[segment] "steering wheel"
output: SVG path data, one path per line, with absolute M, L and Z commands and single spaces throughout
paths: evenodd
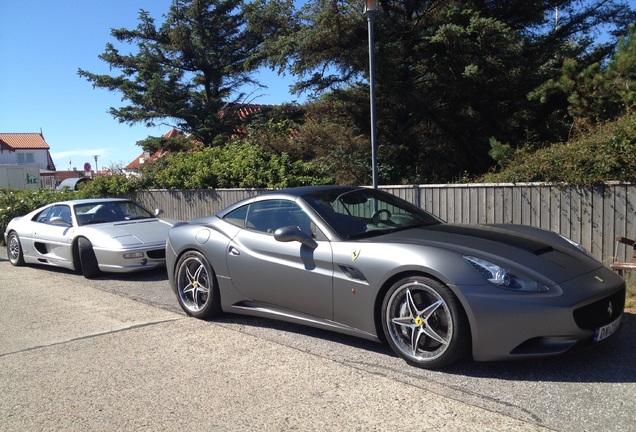
M 371 219 L 371 223 L 375 225 L 377 225 L 381 222 L 388 221 L 392 214 L 391 213 L 388 209 L 378 209 L 373 215 Z M 387 219 L 382 221 L 381 217 L 382 213 L 387 215 Z

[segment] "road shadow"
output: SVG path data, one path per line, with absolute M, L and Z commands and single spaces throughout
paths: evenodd
M 161 267 L 127 273 L 102 273 L 96 277 L 91 279 L 98 280 L 106 280 L 127 281 L 136 282 L 134 281 L 147 282 L 164 282 L 168 283 L 168 277 L 165 267 Z M 59 274 L 66 274 L 79 277 L 83 277 L 80 272 L 60 267 L 41 264 L 27 264 L 23 267 L 36 269 L 40 271 L 47 271 Z M 8 262 L 8 259 L 0 255 L 0 262 Z
M 273 319 L 241 315 L 229 313 L 224 313 L 210 322 L 224 324 L 231 324 L 254 328 L 263 328 L 300 335 L 306 337 L 318 339 L 352 347 L 371 352 L 383 354 L 393 357 L 397 357 L 387 344 L 377 342 L 331 331 Z
M 168 283 L 168 276 L 165 267 L 160 267 L 158 268 L 128 273 L 103 273 L 96 279 L 105 280 L 132 281 L 131 282 L 137 281 L 146 282 L 163 282 Z
M 619 331 L 610 338 L 595 346 L 591 346 L 585 349 L 552 357 L 540 357 L 529 360 L 516 360 L 493 362 L 476 362 L 470 359 L 464 359 L 448 367 L 435 371 L 430 371 L 418 369 L 402 361 L 398 367 L 389 367 L 396 372 L 416 376 L 443 373 L 476 378 L 490 378 L 513 381 L 544 382 L 585 382 L 632 383 L 636 382 L 636 315 L 632 313 L 625 313 Z M 212 322 L 223 324 L 231 324 L 257 328 L 266 328 L 278 331 L 288 332 L 344 345 L 397 359 L 397 356 L 386 343 L 379 343 L 329 331 L 265 318 L 245 316 L 225 313 Z M 387 365 L 377 365 L 369 364 L 369 368 L 387 369 Z

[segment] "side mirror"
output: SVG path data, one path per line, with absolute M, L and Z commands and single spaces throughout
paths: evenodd
M 154 215 L 157 217 L 161 216 L 164 212 L 164 210 L 160 209 L 155 209 L 154 211 Z
M 53 217 L 49 219 L 50 224 L 55 226 L 70 227 L 73 225 L 66 220 L 65 221 L 62 217 L 56 216 L 58 217 Z
M 318 245 L 316 241 L 312 239 L 310 235 L 306 233 L 301 230 L 296 226 L 285 226 L 287 227 L 282 227 L 276 230 L 274 234 L 275 239 L 280 242 L 289 242 L 296 241 L 312 249 L 316 249 Z

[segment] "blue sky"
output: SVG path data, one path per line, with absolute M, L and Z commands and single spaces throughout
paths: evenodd
M 0 0 L 0 53 L 2 60 L 0 71 L 0 132 L 7 133 L 43 132 L 58 170 L 64 170 L 74 167 L 81 169 L 87 161 L 95 168 L 94 155 L 99 155 L 97 167 L 124 166 L 136 158 L 142 151 L 136 142 L 149 136 L 161 136 L 169 130 L 168 126 L 153 128 L 120 124 L 107 112 L 110 106 L 122 106 L 121 94 L 93 88 L 91 84 L 77 75 L 78 67 L 91 72 L 109 74 L 108 65 L 98 58 L 108 42 L 115 42 L 110 35 L 110 28 L 136 28 L 139 9 L 146 9 L 157 22 L 168 11 L 171 0 Z M 264 70 L 254 76 L 269 88 L 257 91 L 255 103 L 272 104 L 303 100 L 289 93 L 290 77 L 281 77 L 270 71 Z

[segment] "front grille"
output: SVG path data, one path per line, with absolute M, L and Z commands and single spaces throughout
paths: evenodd
M 165 252 L 165 248 L 161 248 L 163 249 L 158 249 L 147 251 L 147 256 L 152 259 L 165 259 L 166 254 Z
M 579 308 L 574 311 L 574 318 L 577 325 L 581 328 L 587 330 L 594 330 L 599 327 L 609 324 L 618 318 L 623 312 L 624 308 L 626 291 L 624 285 L 621 290 L 603 299 L 586 306 Z

